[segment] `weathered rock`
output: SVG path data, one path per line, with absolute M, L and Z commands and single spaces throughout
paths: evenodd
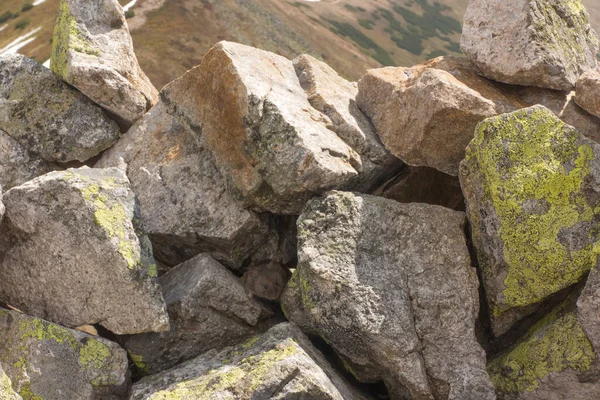
M 586 400 L 600 398 L 600 384 L 597 373 L 593 372 L 597 358 L 592 346 L 580 324 L 573 306 L 568 302 L 559 306 L 530 329 L 528 333 L 513 346 L 490 360 L 488 364 L 488 371 L 497 391 L 499 399 L 508 400 Z
M 51 68 L 67 82 L 77 88 L 95 102 L 123 120 L 126 125 L 130 125 L 138 119 L 158 101 L 158 93 L 139 66 L 133 47 L 132 41 L 122 8 L 117 0 L 90 1 L 86 0 L 61 0 L 55 28 L 51 61 Z
M 51 170 L 49 165 L 38 156 L 30 153 L 21 146 L 17 140 L 0 130 L 0 185 L 6 190 L 24 183 Z
M 22 397 L 16 393 L 12 387 L 12 383 L 10 379 L 6 374 L 2 368 L 2 366 L 0 363 L 0 398 L 4 400 L 22 400 Z
M 434 399 L 494 399 L 493 389 L 485 370 L 485 355 L 475 338 L 474 328 L 479 308 L 477 275 L 471 265 L 463 229 L 466 221 L 464 213 L 426 204 L 404 204 L 374 196 L 332 192 L 325 197 L 311 200 L 299 220 L 299 264 L 281 300 L 287 316 L 293 323 L 300 314 L 299 323 L 309 325 L 336 350 L 359 380 L 367 381 L 384 380 L 393 398 Z
M 409 165 L 431 167 L 454 176 L 458 175 L 458 165 L 464 157 L 464 150 L 472 138 L 475 126 L 485 118 L 505 112 L 513 111 L 521 106 L 518 99 L 507 94 L 496 85 L 477 75 L 468 61 L 458 58 L 443 57 L 432 60 L 427 63 L 410 68 L 402 68 L 390 67 L 370 70 L 358 83 L 359 92 L 356 99 L 359 107 L 371 120 L 384 145 L 396 156 Z
M 292 62 L 278 55 L 238 44 L 222 42 L 211 49 L 204 57 L 197 71 L 197 81 L 190 89 L 199 100 L 196 120 L 201 121 L 202 143 L 215 154 L 217 164 L 223 173 L 255 210 L 284 214 L 299 214 L 306 201 L 314 195 L 333 188 L 362 189 L 367 183 L 376 187 L 380 182 L 364 182 L 362 175 L 365 170 L 361 155 L 332 130 L 336 125 L 328 117 L 311 106 L 297 76 Z M 340 102 L 347 101 L 347 94 L 340 93 Z
M 597 68 L 586 72 L 580 76 L 576 84 L 576 93 L 575 100 L 577 104 L 591 114 L 600 117 L 600 72 Z
M 2 200 L 3 200 L 2 188 L 0 185 L 0 221 L 1 223 L 4 217 L 5 211 L 5 207 Z
M 580 281 L 598 261 L 596 248 L 600 243 L 596 226 L 600 201 L 600 146 L 561 121 L 549 110 L 541 106 L 534 107 L 491 118 L 479 124 L 461 167 L 460 181 L 466 201 L 468 214 L 472 229 L 472 237 L 484 281 L 494 334 L 499 335 L 507 331 L 517 320 L 531 312 L 535 306 L 551 295 Z
M 121 158 L 128 164 L 127 173 L 133 189 L 140 201 L 141 223 L 152 241 L 155 257 L 169 266 L 175 266 L 202 252 L 210 252 L 219 260 L 234 268 L 240 268 L 242 263 L 270 241 L 279 242 L 279 237 L 275 228 L 278 224 L 273 217 L 257 214 L 245 209 L 243 202 L 237 199 L 227 190 L 228 184 L 216 166 L 212 154 L 199 144 L 196 138 L 201 121 L 197 117 L 197 110 L 204 98 L 191 95 L 198 80 L 199 69 L 193 69 L 161 90 L 161 100 L 121 138 L 119 142 L 102 156 L 96 167 L 118 166 Z M 287 251 L 275 248 L 269 253 L 259 256 L 288 263 L 283 254 Z
M 74 161 L 85 161 L 95 156 L 116 142 L 120 133 L 117 125 L 107 117 L 103 111 L 82 94 L 65 83 L 56 75 L 40 64 L 19 54 L 0 57 L 0 129 L 20 143 L 24 151 L 36 154 L 45 161 L 63 163 Z
M 250 336 L 259 332 L 255 326 L 260 319 L 269 315 L 261 305 L 248 297 L 240 280 L 206 253 L 200 255 L 172 269 L 159 279 L 170 317 L 170 331 L 161 333 L 147 333 L 124 337 L 121 343 L 127 349 L 137 366 L 145 373 L 151 374 L 167 369 L 207 351 L 233 345 Z
M 135 209 L 135 197 L 123 172 L 117 169 L 92 169 L 85 167 L 61 172 L 52 172 L 6 192 L 3 199 L 7 209 L 4 222 L 0 227 L 0 269 L 2 276 L 0 283 L 0 301 L 9 304 L 28 313 L 68 327 L 75 327 L 97 323 L 118 334 L 168 330 L 168 319 L 160 290 L 151 277 L 155 274 L 150 244 L 147 238 L 134 229 Z
M 422 203 L 442 206 L 459 211 L 465 211 L 464 199 L 459 182 L 458 177 L 448 175 L 432 168 L 422 167 L 408 167 L 392 180 L 383 185 L 375 194 L 404 203 Z
M 589 17 L 580 0 L 510 0 L 504 1 L 470 0 L 464 18 L 461 45 L 462 51 L 479 69 L 483 76 L 501 82 L 526 86 L 535 86 L 563 90 L 572 90 L 580 74 L 589 69 L 596 67 L 596 54 L 598 50 L 598 37 L 589 24 Z
M 357 400 L 365 398 L 348 385 L 328 364 L 324 358 L 313 346 L 297 327 L 291 324 L 281 324 L 272 328 L 263 335 L 252 338 L 244 343 L 218 351 L 210 351 L 195 359 L 170 370 L 143 379 L 134 385 L 131 400 L 174 398 L 185 400 L 194 400 L 200 398 L 238 399 L 242 400 L 257 399 L 272 399 L 276 400 L 296 398 L 301 399 L 328 400 Z
M 312 106 L 329 117 L 332 123 L 330 128 L 346 143 L 350 146 L 361 156 L 362 168 L 359 180 L 360 184 L 354 189 L 365 191 L 373 187 L 373 183 L 377 182 L 402 166 L 402 162 L 385 149 L 371 123 L 358 107 L 355 100 L 358 92 L 357 84 L 349 82 L 341 77 L 331 67 L 309 55 L 302 55 L 293 60 L 294 66 L 301 85 L 305 91 Z
M 0 309 L 0 355 L 6 373 L 12 382 L 12 388 L 25 399 L 122 399 L 126 397 L 130 384 L 127 353 L 116 344 L 105 339 L 62 327 L 18 312 Z M 2 383 L 0 383 L 0 398 L 5 399 L 2 395 Z
M 600 318 L 598 317 L 600 314 L 600 271 L 597 265 L 589 274 L 584 288 L 577 302 L 577 306 L 578 318 L 587 336 L 591 342 L 595 351 L 600 353 Z

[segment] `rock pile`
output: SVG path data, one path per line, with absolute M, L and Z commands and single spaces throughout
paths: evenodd
M 388 67 L 369 71 L 358 83 L 348 82 L 322 62 L 304 54 L 293 60 L 229 41 L 216 44 L 198 66 L 157 92 L 138 66 L 122 8 L 116 0 L 61 0 L 53 44 L 52 71 L 18 54 L 0 57 L 0 399 L 364 399 L 469 400 L 563 399 L 586 400 L 600 398 L 600 106 L 597 37 L 579 0 L 471 0 L 466 14 L 462 44 L 466 58 L 441 57 L 410 68 Z

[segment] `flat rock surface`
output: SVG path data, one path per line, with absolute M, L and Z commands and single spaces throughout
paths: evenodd
M 597 68 L 586 72 L 580 76 L 576 84 L 576 93 L 575 100 L 579 106 L 580 106 L 591 114 L 595 115 L 596 117 L 600 117 L 600 72 Z

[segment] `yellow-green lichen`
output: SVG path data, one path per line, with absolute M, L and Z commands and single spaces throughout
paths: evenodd
M 141 355 L 134 354 L 130 351 L 128 351 L 130 359 L 138 369 L 146 373 L 148 369 L 146 364 L 143 361 L 143 356 Z
M 575 312 L 558 309 L 536 324 L 522 340 L 514 347 L 489 362 L 487 368 L 491 379 L 498 391 L 505 393 L 516 393 L 526 391 L 533 391 L 538 388 L 540 380 L 551 373 L 564 371 L 568 368 L 582 373 L 588 371 L 595 360 L 596 356 L 588 339 L 578 321 Z
M 74 349 L 78 348 L 78 344 L 72 333 L 68 329 L 52 324 L 46 323 L 40 319 L 25 317 L 21 317 L 19 321 L 19 329 L 21 340 L 24 341 L 30 338 L 40 341 L 44 340 L 53 341 L 59 344 L 67 343 Z
M 30 382 L 26 382 L 21 385 L 21 389 L 19 390 L 19 394 L 22 398 L 24 400 L 44 400 L 42 396 L 39 396 L 33 393 Z
M 594 204 L 590 205 L 581 189 L 584 180 L 590 173 L 590 161 L 594 156 L 592 148 L 585 144 L 578 144 L 579 134 L 560 121 L 549 111 L 540 106 L 489 119 L 481 123 L 477 128 L 475 137 L 468 150 L 466 160 L 467 165 L 473 165 L 484 181 L 484 198 L 480 201 L 492 204 L 499 222 L 498 234 L 502 244 L 502 253 L 507 270 L 502 293 L 490 302 L 492 314 L 496 316 L 513 307 L 520 307 L 539 302 L 549 295 L 578 282 L 596 262 L 600 244 L 591 231 L 586 246 L 578 249 L 569 248 L 558 239 L 561 231 L 574 227 L 578 223 L 592 221 L 599 210 Z M 486 279 L 502 271 L 493 270 L 496 266 L 489 264 L 487 255 L 479 248 L 479 260 Z M 481 220 L 478 209 L 470 209 L 471 222 Z M 474 241 L 480 241 L 482 232 L 474 232 Z
M 95 339 L 89 339 L 85 344 L 80 350 L 79 362 L 82 367 L 89 369 L 95 368 L 96 369 L 101 369 L 111 355 L 111 351 L 109 347 L 103 343 Z
M 148 268 L 148 276 L 150 276 L 152 278 L 156 277 L 158 274 L 158 268 L 156 264 L 151 264 Z
M 16 393 L 14 392 L 10 378 L 9 378 L 0 367 L 0 399 L 6 400 L 13 399 L 17 399 Z

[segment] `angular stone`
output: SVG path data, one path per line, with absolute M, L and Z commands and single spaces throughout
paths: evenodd
M 244 209 L 244 203 L 236 198 L 227 190 L 228 182 L 223 178 L 215 164 L 214 157 L 197 140 L 201 121 L 196 115 L 203 98 L 190 95 L 198 80 L 198 71 L 197 67 L 163 88 L 160 101 L 122 137 L 116 145 L 103 154 L 96 167 L 118 166 L 121 158 L 128 164 L 127 173 L 140 204 L 141 223 L 152 241 L 155 257 L 167 265 L 175 266 L 202 252 L 208 252 L 231 267 L 238 268 L 269 241 L 279 243 L 276 218 L 258 214 Z M 288 262 L 276 248 L 270 253 L 259 255 L 267 259 Z
M 435 168 L 445 173 L 456 176 L 458 172 L 458 165 L 464 157 L 464 150 L 472 138 L 475 126 L 485 118 L 505 112 L 513 111 L 521 106 L 519 99 L 506 93 L 498 86 L 477 75 L 468 61 L 459 58 L 441 57 L 411 68 L 402 68 L 390 67 L 370 70 L 358 83 L 359 92 L 356 100 L 361 110 L 369 117 L 386 148 L 403 161 L 412 166 L 422 166 Z
M 573 305 L 568 302 L 559 306 L 531 328 L 528 333 L 510 348 L 493 357 L 488 364 L 488 371 L 497 391 L 499 399 L 508 400 L 587 400 L 600 398 L 600 383 L 594 366 L 597 362 L 597 357 L 578 319 Z
M 238 44 L 221 42 L 206 54 L 197 70 L 198 81 L 190 89 L 200 100 L 196 120 L 201 121 L 202 143 L 215 154 L 217 165 L 254 209 L 281 214 L 299 215 L 306 201 L 315 194 L 334 188 L 364 188 L 362 156 L 333 131 L 335 125 L 328 117 L 311 106 L 300 84 L 292 62 L 278 55 Z M 372 182 L 374 188 L 381 182 Z
M 517 320 L 531 312 L 534 307 L 551 295 L 580 281 L 598 262 L 597 248 L 600 244 L 597 227 L 598 209 L 600 202 L 600 146 L 561 121 L 549 110 L 542 106 L 536 106 L 488 119 L 477 126 L 474 139 L 468 147 L 466 158 L 461 164 L 460 182 L 465 196 L 473 240 L 482 274 L 494 332 L 497 336 L 507 331 Z
M 6 190 L 24 183 L 51 170 L 50 166 L 38 156 L 30 153 L 22 147 L 17 140 L 0 130 L 0 185 Z
M 0 363 L 0 398 L 4 400 L 22 400 L 22 397 L 16 393 L 12 387 L 12 383 L 10 379 L 6 374 L 2 368 L 2 366 Z
M 116 344 L 105 339 L 62 327 L 18 312 L 0 309 L 0 352 L 3 366 L 8 377 L 12 382 L 12 388 L 25 399 L 98 399 L 102 398 L 125 399 L 130 386 L 127 353 Z M 2 395 L 2 371 L 0 367 L 0 398 L 5 399 Z
M 584 288 L 577 302 L 577 306 L 578 318 L 587 336 L 591 342 L 596 352 L 600 352 L 600 271 L 597 265 L 589 274 Z
M 600 71 L 596 69 L 585 72 L 585 73 L 580 76 L 576 84 L 576 93 L 575 100 L 577 104 L 591 114 L 600 117 Z
M 92 169 L 86 167 L 62 172 L 52 172 L 8 191 L 3 197 L 7 209 L 4 222 L 0 227 L 0 301 L 31 314 L 68 327 L 75 327 L 97 323 L 118 334 L 168 330 L 168 319 L 160 290 L 152 278 L 156 273 L 148 239 L 135 229 L 135 197 L 123 172 L 117 169 Z
M 259 328 L 255 327 L 259 320 L 270 314 L 257 302 L 249 298 L 240 280 L 208 254 L 200 254 L 194 258 L 172 269 L 159 279 L 170 317 L 170 331 L 159 333 L 147 333 L 125 337 L 120 341 L 130 354 L 131 358 L 144 373 L 153 374 L 195 357 L 211 349 L 218 349 L 235 344 L 259 332 Z
M 358 107 L 355 100 L 358 92 L 357 84 L 349 82 L 341 77 L 331 67 L 309 55 L 302 55 L 293 60 L 294 66 L 301 85 L 305 91 L 312 106 L 329 117 L 332 123 L 330 128 L 346 143 L 352 147 L 361 157 L 362 169 L 358 185 L 355 190 L 368 191 L 373 188 L 373 183 L 391 175 L 390 173 L 399 170 L 403 163 L 386 150 L 370 122 Z
M 299 264 L 281 300 L 286 315 L 294 322 L 299 314 L 299 324 L 313 328 L 344 359 L 354 375 L 361 381 L 384 380 L 392 398 L 435 399 L 495 399 L 493 389 L 485 370 L 485 354 L 475 339 L 475 321 L 479 312 L 478 281 L 470 260 L 463 229 L 466 219 L 463 213 L 436 206 L 415 203 L 405 204 L 373 196 L 331 191 L 326 197 L 310 200 L 299 220 Z
M 2 200 L 3 200 L 2 188 L 0 185 L 0 221 L 1 223 L 4 217 L 5 211 L 5 207 Z
M 254 337 L 241 344 L 218 351 L 210 351 L 193 360 L 153 376 L 145 377 L 134 385 L 131 400 L 174 398 L 185 400 L 194 400 L 199 398 L 232 399 L 248 400 L 253 399 L 292 399 L 331 400 L 361 400 L 366 398 L 346 383 L 313 346 L 297 327 L 288 323 L 275 326 L 263 335 Z
M 0 125 L 0 129 L 13 138 L 22 146 L 24 152 L 34 153 L 47 162 L 67 163 L 73 161 L 85 161 L 95 156 L 112 145 L 119 137 L 119 127 L 106 116 L 102 110 L 82 94 L 65 83 L 56 75 L 40 64 L 19 54 L 0 57 Z
M 61 0 L 54 33 L 51 66 L 52 70 L 95 102 L 121 119 L 125 126 L 131 125 L 158 101 L 158 92 L 140 68 L 133 49 L 133 44 L 122 8 L 117 0 L 90 1 L 86 0 Z
M 462 51 L 478 68 L 483 76 L 496 81 L 526 86 L 535 86 L 563 90 L 572 90 L 579 76 L 588 69 L 596 68 L 596 54 L 598 50 L 598 37 L 589 23 L 589 17 L 580 0 L 470 0 L 464 17 L 461 44 Z

